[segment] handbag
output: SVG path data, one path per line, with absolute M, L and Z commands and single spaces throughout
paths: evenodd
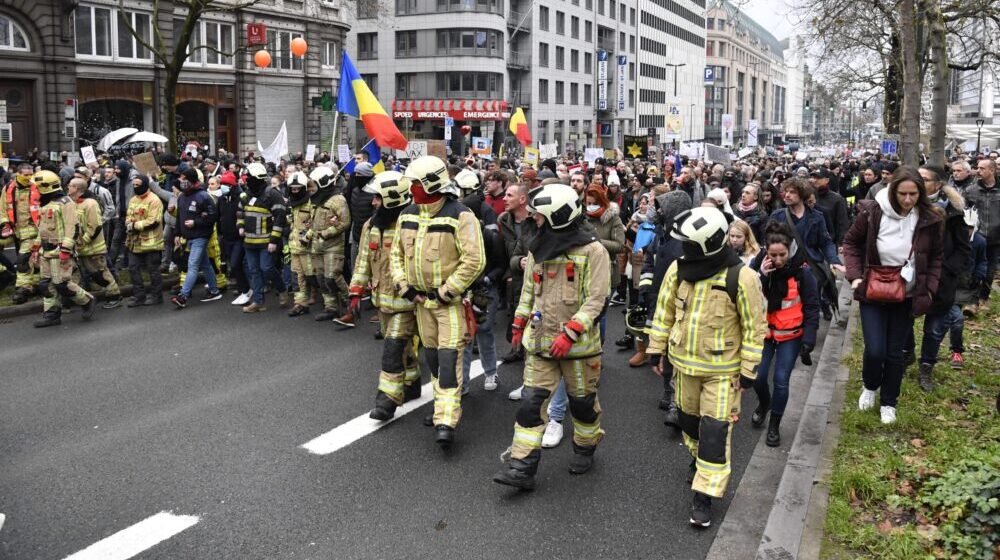
M 890 303 L 899 303 L 904 301 L 906 293 L 906 283 L 901 274 L 902 266 L 869 266 L 866 271 L 865 280 L 866 288 L 865 297 L 869 302 Z

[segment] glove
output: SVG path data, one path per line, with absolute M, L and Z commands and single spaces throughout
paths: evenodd
M 525 327 L 527 323 L 527 318 L 517 316 L 513 321 L 511 343 L 512 348 L 516 349 L 520 347 L 521 345 Z
M 353 315 L 357 315 L 360 310 L 360 306 L 361 296 L 352 294 L 349 298 L 349 310 Z
M 61 263 L 65 263 L 69 261 L 70 260 L 72 256 L 70 252 L 69 251 L 61 250 L 59 255 L 59 259 Z
M 557 336 L 553 341 L 552 345 L 550 346 L 549 353 L 554 359 L 562 359 L 568 354 L 573 344 L 573 342 L 565 332 Z
M 413 303 L 418 295 L 417 290 L 411 286 L 408 286 L 406 290 L 401 293 L 401 297 Z M 397 286 L 397 291 L 399 291 L 399 286 Z
M 741 374 L 739 378 L 740 389 L 748 389 L 754 386 L 754 380 Z
M 11 227 L 8 223 L 5 223 L 0 231 L 0 237 L 6 238 L 13 235 L 13 231 Z
M 268 253 L 272 253 L 276 252 L 277 248 L 277 244 L 273 243 L 268 243 L 267 248 Z
M 441 285 L 437 290 L 438 300 L 442 303 L 446 304 L 450 303 L 455 296 L 450 292 L 447 285 Z
M 811 353 L 814 348 L 810 345 L 803 345 L 800 352 L 800 356 L 802 364 L 809 366 L 813 365 L 813 362 L 811 358 Z
M 576 342 L 585 329 L 581 324 L 575 321 L 571 320 L 566 325 L 564 330 L 565 334 L 569 337 L 572 342 Z

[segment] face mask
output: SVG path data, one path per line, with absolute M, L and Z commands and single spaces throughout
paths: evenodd
M 227 185 L 222 185 L 219 190 L 221 191 L 221 195 L 224 196 L 228 195 L 230 191 L 230 187 Z
M 600 206 L 595 204 L 585 206 L 588 213 L 593 213 L 599 211 L 601 207 Z

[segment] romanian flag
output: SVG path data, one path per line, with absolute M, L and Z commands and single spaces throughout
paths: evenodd
M 405 151 L 408 142 L 382 107 L 356 69 L 345 50 L 342 57 L 342 69 L 340 79 L 337 103 L 337 111 L 361 119 L 369 137 L 375 140 L 378 146 L 386 146 Z
M 359 153 L 366 153 L 368 157 L 368 161 L 372 164 L 374 173 L 376 174 L 386 170 L 381 159 L 380 149 L 375 140 L 373 138 L 365 145 Z M 356 165 L 356 161 L 352 158 L 346 165 L 344 170 L 347 175 L 352 174 Z
M 509 121 L 509 129 L 516 137 L 522 145 L 527 146 L 532 144 L 532 140 L 530 130 L 522 109 L 518 107 L 515 112 L 511 117 Z

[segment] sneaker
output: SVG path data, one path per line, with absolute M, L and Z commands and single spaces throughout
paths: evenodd
M 953 352 L 951 356 L 950 365 L 953 369 L 960 370 L 964 369 L 964 359 L 961 353 L 957 352 Z
M 211 302 L 216 301 L 222 299 L 223 295 L 221 290 L 217 290 L 213 292 L 209 292 L 199 301 L 204 302 Z
M 485 377 L 484 382 L 484 390 L 489 391 L 494 391 L 497 389 L 498 381 L 498 376 L 495 374 L 490 376 Z
M 508 396 L 509 400 L 516 401 L 520 401 L 522 397 L 522 392 L 524 388 L 523 385 L 511 391 Z
M 612 306 L 624 305 L 626 302 L 620 295 L 616 294 L 612 296 L 611 295 L 609 303 Z
M 251 300 L 253 294 L 252 290 L 241 294 L 235 299 L 231 303 L 232 305 L 243 306 L 248 304 Z
M 867 389 L 863 389 L 858 402 L 858 409 L 862 411 L 868 410 L 874 407 L 876 398 L 876 392 Z
M 102 308 L 107 310 L 112 309 L 119 307 L 122 303 L 123 299 L 120 295 L 107 300 L 102 304 Z
M 171 302 L 179 309 L 185 308 L 188 300 L 186 296 L 179 294 L 171 298 Z
M 129 300 L 126 307 L 132 308 L 139 307 L 145 305 L 146 299 L 144 295 L 140 297 L 134 297 Z
M 263 312 L 267 310 L 266 306 L 259 304 L 255 302 L 251 302 L 251 303 L 243 307 L 242 310 L 243 313 L 252 313 Z
M 891 406 L 881 406 L 880 409 L 881 423 L 885 425 L 891 424 L 896 421 L 896 408 Z
M 352 312 L 348 311 L 347 313 L 339 317 L 333 319 L 334 322 L 340 325 L 347 327 L 355 327 L 355 318 Z
M 549 420 L 542 438 L 542 448 L 553 448 L 559 445 L 563 437 L 563 427 L 561 423 L 553 420 Z
M 708 528 L 711 524 L 711 497 L 699 492 L 694 492 L 690 522 L 693 526 L 701 528 Z

